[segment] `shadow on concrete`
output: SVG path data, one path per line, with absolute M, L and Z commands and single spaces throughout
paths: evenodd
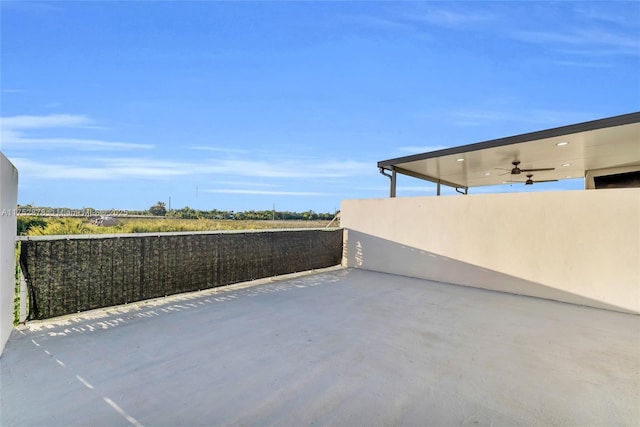
M 138 320 L 155 318 L 241 299 L 258 297 L 263 295 L 283 293 L 296 289 L 302 289 L 340 281 L 348 274 L 348 270 L 337 266 L 245 282 L 216 288 L 179 294 L 127 304 L 71 314 L 43 320 L 29 321 L 24 329 L 32 333 L 40 334 L 52 337 L 61 337 L 79 334 L 88 334 L 108 330 L 129 324 Z M 19 330 L 15 330 L 16 335 L 24 334 Z
M 343 259 L 348 267 L 352 267 L 458 285 L 466 286 L 540 298 L 632 314 L 640 314 L 627 308 L 559 289 L 551 286 L 521 278 L 406 245 L 350 229 L 347 232 L 343 249 Z

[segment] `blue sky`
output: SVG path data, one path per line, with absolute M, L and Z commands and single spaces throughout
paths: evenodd
M 176 208 L 240 210 L 279 210 L 333 212 L 345 198 L 387 197 L 389 180 L 378 173 L 376 161 L 616 115 L 640 110 L 640 2 L 25 2 L 1 1 L 0 148 L 20 171 L 19 204 L 144 210 L 161 199 Z M 434 195 L 433 185 L 401 176 L 398 196 Z M 535 189 L 582 187 L 582 181 L 531 186 Z M 489 191 L 522 191 L 525 187 L 503 186 Z

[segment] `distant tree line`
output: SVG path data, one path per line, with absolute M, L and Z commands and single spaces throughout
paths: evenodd
M 241 220 L 332 220 L 336 213 L 317 213 L 312 210 L 301 212 L 266 210 L 230 211 L 214 209 L 210 210 L 199 210 L 186 206 L 180 209 L 167 209 L 166 204 L 160 201 L 146 210 L 111 210 L 117 213 L 125 213 L 129 215 L 147 215 L 185 219 Z M 52 215 L 71 216 L 108 216 L 110 210 L 98 210 L 91 208 L 73 209 L 65 208 L 38 207 L 31 205 L 18 205 L 18 211 L 23 210 L 25 214 L 35 218 L 29 219 L 36 222 L 41 221 L 36 217 Z
M 180 209 L 173 209 L 167 210 L 165 202 L 158 202 L 145 211 L 129 211 L 129 215 L 150 215 L 171 217 L 185 219 L 250 220 L 330 220 L 334 218 L 335 213 L 317 213 L 312 210 L 301 212 L 266 210 L 254 210 L 235 212 L 215 209 L 209 210 L 202 210 L 196 209 L 186 206 Z

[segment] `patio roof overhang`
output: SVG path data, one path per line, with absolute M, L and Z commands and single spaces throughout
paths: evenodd
M 533 172 L 533 180 L 559 180 L 585 177 L 587 172 L 596 170 L 640 166 L 640 111 L 627 114 L 545 130 L 397 158 L 378 162 L 379 171 L 391 178 L 391 196 L 395 197 L 396 173 L 410 176 L 453 187 L 465 194 L 470 187 L 488 186 L 526 180 L 526 173 L 511 175 L 512 161 L 520 161 L 519 169 L 536 169 L 555 168 L 551 170 Z

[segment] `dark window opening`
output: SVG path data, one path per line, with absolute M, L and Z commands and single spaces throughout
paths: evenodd
M 594 177 L 595 189 L 618 188 L 623 188 L 640 187 L 640 170 L 631 172 L 600 176 Z

